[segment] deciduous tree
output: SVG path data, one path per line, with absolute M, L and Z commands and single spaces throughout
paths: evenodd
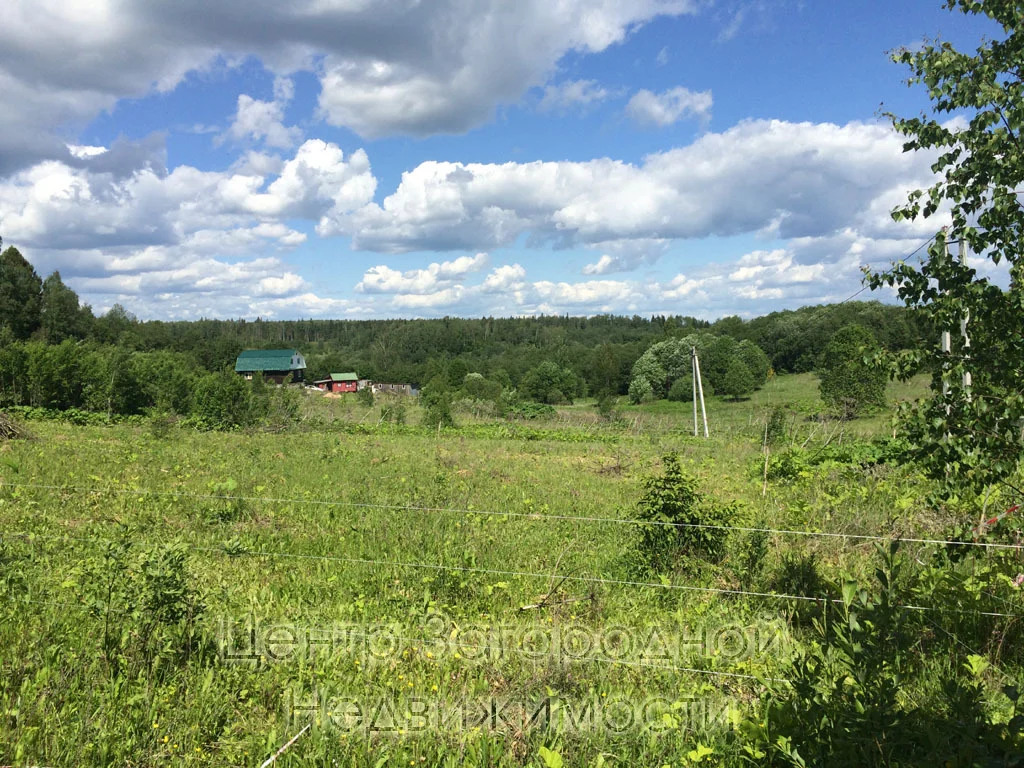
M 55 271 L 43 281 L 41 292 L 41 310 L 40 315 L 41 327 L 45 338 L 48 342 L 56 344 L 67 338 L 81 336 L 81 317 L 78 295 L 63 283 L 59 272 Z
M 910 67 L 910 84 L 925 86 L 931 101 L 931 113 L 911 118 L 891 117 L 896 130 L 907 137 L 905 151 L 927 151 L 938 156 L 932 167 L 939 179 L 928 189 L 915 191 L 893 215 L 896 220 L 927 218 L 948 210 L 953 227 L 939 232 L 920 265 L 901 262 L 868 278 L 870 286 L 893 285 L 901 298 L 934 332 L 935 342 L 921 351 L 904 354 L 894 361 L 894 373 L 906 378 L 925 362 L 933 372 L 931 397 L 904 409 L 904 428 L 923 467 L 950 488 L 978 490 L 995 483 L 1008 481 L 1018 468 L 1022 452 L 1021 421 L 1024 416 L 1024 212 L 1021 195 L 1024 191 L 1024 70 L 1024 4 L 1019 0 L 946 0 L 947 9 L 967 15 L 988 17 L 1002 28 L 1002 38 L 986 40 L 973 54 L 960 51 L 947 42 L 930 43 L 917 50 L 898 50 L 893 59 Z M 962 241 L 976 258 L 1007 270 L 1009 285 L 1005 288 L 947 249 L 952 240 Z M 938 347 L 938 332 L 952 330 L 952 350 L 946 354 Z M 963 319 L 970 339 L 969 348 L 959 329 Z M 969 386 L 963 374 L 972 374 Z

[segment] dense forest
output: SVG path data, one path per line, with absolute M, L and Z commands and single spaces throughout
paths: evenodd
M 196 388 L 194 378 L 229 370 L 241 349 L 292 346 L 302 351 L 308 363 L 307 379 L 354 369 L 361 377 L 423 385 L 446 381 L 457 389 L 471 372 L 540 401 L 567 400 L 586 395 L 627 395 L 637 363 L 655 345 L 674 339 L 732 339 L 740 345 L 716 344 L 707 349 L 740 350 L 750 362 L 755 381 L 764 380 L 764 356 L 771 370 L 781 373 L 811 371 L 835 331 L 853 324 L 863 326 L 887 349 L 914 347 L 920 336 L 905 308 L 874 302 L 853 302 L 778 312 L 750 320 L 727 316 L 712 323 L 689 316 L 566 316 L 364 320 L 254 320 L 140 321 L 117 304 L 98 317 L 55 272 L 43 280 L 14 246 L 0 252 L 0 405 L 24 405 L 134 413 L 153 406 L 182 412 Z

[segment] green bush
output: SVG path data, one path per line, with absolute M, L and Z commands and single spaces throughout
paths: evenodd
M 754 391 L 756 384 L 754 376 L 743 360 L 737 358 L 730 361 L 721 378 L 718 388 L 719 393 L 734 400 L 738 400 Z
M 819 389 L 822 400 L 828 408 L 842 418 L 850 420 L 870 408 L 884 405 L 887 375 L 884 370 L 867 362 L 866 358 L 880 349 L 872 333 L 862 326 L 854 324 L 837 331 L 829 342 L 822 354 L 818 367 L 821 378 Z
M 655 393 L 650 383 L 646 378 L 640 377 L 635 377 L 630 384 L 628 394 L 630 401 L 634 404 L 639 404 L 651 401 L 655 399 Z
M 872 586 L 846 582 L 839 605 L 828 610 L 829 621 L 814 620 L 818 641 L 805 647 L 782 675 L 787 682 L 771 684 L 762 696 L 760 717 L 741 724 L 747 758 L 754 764 L 769 766 L 835 766 L 839 768 L 899 765 L 1024 766 L 1024 717 L 1019 710 L 1019 693 L 1013 686 L 1002 689 L 1011 706 L 994 712 L 986 701 L 983 675 L 990 665 L 985 658 L 971 653 L 965 662 L 947 669 L 928 700 L 902 694 L 906 689 L 919 684 L 922 639 L 930 634 L 931 622 L 920 612 L 903 608 L 922 599 L 896 559 L 898 545 L 894 542 L 884 554 Z M 964 651 L 951 635 L 950 652 L 959 656 Z
M 78 599 L 94 617 L 102 619 L 101 649 L 111 678 L 135 679 L 141 675 L 162 674 L 168 670 L 168 662 L 186 662 L 195 650 L 211 648 L 203 639 L 200 623 L 205 607 L 204 598 L 193 585 L 194 580 L 188 565 L 187 548 L 178 544 L 137 547 L 127 538 L 106 543 L 103 554 L 88 558 L 72 571 L 64 586 L 74 591 Z
M 786 410 L 784 406 L 775 405 L 768 414 L 766 420 L 765 442 L 770 446 L 779 444 L 784 441 L 787 435 Z
M 371 387 L 367 386 L 357 390 L 356 399 L 364 406 L 368 408 L 373 407 L 374 403 L 374 395 Z
M 735 503 L 723 504 L 706 497 L 700 492 L 696 479 L 682 471 L 677 454 L 663 456 L 664 474 L 649 477 L 643 481 L 644 492 L 638 504 L 637 520 L 640 533 L 639 550 L 642 558 L 655 569 L 670 567 L 681 553 L 716 560 L 723 556 L 728 530 L 724 527 L 734 523 L 738 511 Z
M 601 417 L 608 421 L 614 421 L 618 415 L 616 409 L 617 401 L 617 397 L 613 394 L 609 392 L 604 392 L 598 398 L 595 404 Z
M 557 410 L 551 405 L 529 401 L 524 402 L 517 402 L 507 405 L 505 409 L 506 418 L 511 419 L 530 420 L 545 419 L 552 418 L 557 415 Z
M 690 377 L 676 379 L 669 389 L 667 395 L 667 400 L 678 402 L 684 402 L 692 400 L 693 395 L 692 380 Z
M 805 623 L 821 616 L 824 602 L 835 598 L 834 590 L 821 574 L 817 553 L 796 553 L 786 552 L 782 556 L 779 566 L 773 571 L 769 586 L 773 592 L 809 599 L 805 600 L 794 600 L 790 607 L 793 611 L 793 617 L 797 623 Z
M 422 424 L 429 427 L 451 427 L 455 425 L 452 412 L 453 396 L 444 377 L 436 376 L 421 390 L 421 402 L 423 409 Z
M 234 373 L 224 371 L 206 375 L 198 380 L 193 399 L 193 416 L 202 424 L 212 429 L 228 429 L 249 426 L 255 422 L 252 407 L 252 389 L 246 380 Z

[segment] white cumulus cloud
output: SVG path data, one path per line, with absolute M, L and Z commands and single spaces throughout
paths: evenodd
M 685 118 L 695 118 L 706 122 L 710 117 L 713 101 L 711 91 L 696 92 L 680 86 L 658 94 L 644 88 L 634 94 L 626 105 L 626 114 L 638 123 L 660 127 L 665 127 Z
M 574 108 L 585 108 L 605 100 L 610 96 L 610 92 L 593 80 L 572 80 L 546 86 L 538 106 L 539 111 L 565 112 Z
M 406 0 L 346 0 L 342 2 L 246 0 L 151 2 L 40 0 L 5 0 L 0 27 L 0 103 L 17 107 L 0 110 L 0 176 L 44 159 L 66 159 L 69 155 L 59 131 L 82 125 L 121 100 L 173 89 L 189 72 L 240 64 L 254 57 L 280 76 L 306 70 L 320 80 L 319 110 L 324 119 L 369 137 L 463 132 L 488 120 L 498 105 L 516 103 L 531 88 L 544 85 L 555 66 L 568 52 L 596 53 L 622 41 L 634 29 L 660 15 L 695 13 L 700 0 L 524 0 L 512 4 L 478 0 L 437 0 L 427 3 Z M 274 102 L 240 101 L 236 131 L 283 146 L 296 136 L 283 126 L 274 104 L 290 94 L 279 89 Z

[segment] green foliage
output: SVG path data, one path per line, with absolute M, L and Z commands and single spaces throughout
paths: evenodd
M 819 363 L 821 397 L 826 406 L 841 418 L 852 419 L 869 408 L 882 406 L 885 402 L 886 374 L 884 369 L 870 360 L 880 350 L 871 332 L 862 326 L 852 325 L 837 331 L 826 346 Z
M 1017 692 L 1009 689 L 1012 705 L 1009 722 L 987 711 L 980 676 L 988 665 L 981 657 L 970 657 L 964 669 L 945 678 L 937 701 L 922 704 L 901 694 L 919 670 L 922 615 L 901 607 L 912 596 L 912 576 L 903 574 L 895 541 L 883 554 L 872 589 L 851 581 L 844 583 L 840 605 L 827 611 L 828 620 L 814 620 L 819 641 L 801 650 L 786 673 L 787 685 L 772 685 L 762 698 L 763 718 L 745 723 L 747 754 L 761 765 L 817 766 L 914 765 L 1023 765 L 1024 718 L 1015 715 Z
M 372 388 L 370 386 L 366 386 L 357 390 L 356 397 L 357 401 L 366 408 L 371 408 L 374 404 L 374 396 Z
M 743 542 L 740 560 L 743 575 L 748 577 L 757 575 L 763 570 L 768 552 L 768 534 L 764 531 L 759 530 L 748 532 Z
M 617 406 L 617 398 L 612 394 L 605 392 L 599 396 L 595 404 L 598 410 L 599 415 L 605 420 L 612 421 L 617 417 L 616 404 Z
M 741 384 L 745 387 L 740 394 L 747 394 L 763 384 L 766 380 L 769 367 L 768 358 L 757 346 L 747 340 L 739 342 L 728 336 L 714 336 L 705 332 L 669 339 L 651 346 L 633 366 L 629 392 L 631 401 L 637 403 L 663 398 L 676 401 L 692 400 L 692 349 L 697 349 L 700 360 L 704 393 L 707 397 L 715 392 L 735 396 L 723 389 L 730 384 Z
M 146 403 L 159 411 L 186 415 L 190 412 L 193 389 L 195 385 L 196 373 L 196 362 L 185 354 L 166 351 L 158 351 L 134 356 L 134 364 L 144 392 Z
M 719 527 L 734 524 L 737 513 L 736 504 L 722 504 L 700 493 L 696 479 L 683 471 L 676 454 L 663 456 L 664 474 L 646 478 L 643 483 L 644 492 L 637 505 L 637 517 L 640 534 L 639 551 L 647 563 L 657 569 L 670 567 L 680 553 L 715 560 L 723 555 L 728 531 Z
M 487 379 L 482 374 L 476 373 L 470 373 L 466 375 L 461 383 L 461 391 L 463 396 L 475 400 L 494 402 L 499 398 L 502 392 L 502 386 L 499 382 Z
M 158 662 L 170 660 L 186 661 L 200 641 L 201 629 L 199 623 L 205 608 L 205 601 L 194 585 L 188 566 L 187 548 L 179 545 L 134 546 L 128 538 L 106 544 L 102 555 L 85 559 L 65 582 L 64 587 L 71 589 L 92 616 L 102 620 L 102 651 L 111 677 L 134 678 L 140 674 L 165 673 L 165 668 Z
M 641 404 L 655 399 L 653 388 L 648 378 L 644 376 L 635 376 L 629 386 L 628 394 L 630 401 L 634 404 Z
M 42 282 L 40 300 L 40 323 L 44 338 L 51 343 L 58 343 L 67 338 L 81 338 L 85 336 L 86 329 L 77 294 L 62 282 L 59 272 L 55 271 Z
M 14 599 L 25 592 L 27 583 L 23 569 L 23 555 L 10 539 L 0 537 L 0 600 L 6 601 Z
M 717 386 L 717 391 L 724 396 L 739 400 L 742 396 L 752 393 L 755 387 L 755 380 L 743 359 L 735 358 L 730 362 Z
M 509 402 L 504 409 L 506 418 L 510 419 L 527 420 L 532 420 L 554 418 L 557 414 L 557 410 L 551 405 L 529 401 L 517 401 L 513 402 Z
M 582 383 L 575 373 L 569 368 L 563 367 L 552 361 L 544 361 L 526 374 L 520 385 L 520 391 L 527 397 L 537 402 L 549 404 L 562 403 L 572 403 L 575 398 L 582 394 Z
M 429 427 L 454 427 L 454 418 L 452 412 L 453 395 L 445 378 L 437 376 L 428 383 L 421 391 L 420 400 L 423 408 L 422 423 Z
M 200 424 L 213 429 L 230 429 L 251 426 L 256 423 L 260 414 L 258 406 L 254 409 L 253 388 L 245 379 L 231 372 L 224 372 L 209 374 L 197 380 L 193 400 L 193 414 Z M 257 377 L 257 387 L 263 387 L 262 381 Z M 257 397 L 257 403 L 261 402 L 263 397 Z
M 1024 416 L 1024 299 L 1024 211 L 1019 200 L 1024 177 L 1021 129 L 1024 124 L 1024 97 L 1020 77 L 1024 48 L 1021 5 L 1013 0 L 946 0 L 947 9 L 992 20 L 1002 31 L 1001 37 L 986 40 L 972 57 L 946 42 L 929 43 L 918 49 L 897 51 L 893 58 L 910 69 L 910 83 L 926 87 L 933 113 L 907 119 L 889 115 L 896 130 L 907 137 L 905 151 L 923 150 L 938 156 L 932 168 L 939 178 L 929 189 L 912 192 L 906 204 L 893 212 L 895 220 L 916 220 L 949 210 L 953 228 L 939 232 L 919 266 L 902 262 L 869 277 L 870 286 L 895 285 L 898 295 L 932 337 L 924 349 L 892 358 L 895 374 L 904 378 L 922 365 L 932 371 L 932 395 L 904 408 L 903 429 L 914 446 L 914 456 L 931 476 L 944 485 L 948 496 L 960 491 L 977 492 L 1016 473 L 1022 453 L 1020 421 Z M 1010 283 L 1006 290 L 948 251 L 948 240 L 960 240 L 979 259 L 1008 268 Z M 936 341 L 942 330 L 952 331 L 952 352 L 943 354 Z M 958 325 L 968 319 L 969 349 Z M 967 388 L 963 375 L 969 371 L 973 380 Z
M 634 391 L 642 392 L 646 398 L 647 391 L 651 391 L 651 397 L 660 399 L 665 396 L 670 382 L 680 377 L 689 369 L 691 356 L 690 351 L 683 339 L 674 338 L 653 345 L 634 363 L 630 387 L 630 395 L 632 402 L 642 402 L 644 398 L 637 399 L 634 395 Z
M 810 372 L 814 367 L 821 352 L 835 331 L 852 324 L 859 324 L 869 329 L 886 349 L 913 349 L 922 341 L 921 328 L 906 308 L 877 302 L 860 302 L 852 301 L 834 305 L 812 306 L 775 312 L 739 324 L 726 322 L 727 317 L 711 326 L 711 331 L 749 340 L 765 352 L 770 361 L 771 368 L 778 372 L 793 373 Z
M 787 438 L 787 418 L 786 407 L 779 405 L 772 407 L 767 416 L 764 441 L 767 445 L 772 446 L 782 443 Z
M 168 438 L 175 424 L 175 421 L 172 416 L 166 413 L 157 412 L 150 415 L 148 421 L 150 433 L 155 440 L 164 440 Z
M 759 388 L 766 383 L 771 365 L 768 357 L 762 349 L 748 339 L 742 339 L 737 346 L 737 352 L 753 378 L 755 388 Z
M 31 265 L 15 247 L 9 247 L 0 252 L 0 328 L 8 328 L 16 339 L 27 339 L 40 324 L 40 295 L 42 288 L 42 282 Z
M 380 415 L 380 423 L 391 422 L 403 426 L 406 422 L 406 407 L 404 403 L 400 401 L 392 401 L 381 406 Z
M 840 465 L 859 467 L 867 467 L 889 463 L 903 464 L 907 445 L 901 440 L 877 439 L 873 441 L 848 441 L 842 444 L 828 444 L 814 449 L 795 446 L 771 454 L 768 459 L 767 476 L 769 480 L 793 481 L 798 478 L 810 476 L 813 468 L 821 466 Z M 759 478 L 764 470 L 763 458 L 759 457 L 752 468 L 752 473 Z
M 835 598 L 834 589 L 822 575 L 818 556 L 815 552 L 801 553 L 784 552 L 778 565 L 771 575 L 769 587 L 773 592 L 805 598 L 810 600 L 794 600 L 789 607 L 797 623 L 804 623 L 822 615 L 824 603 L 819 601 L 827 601 Z
M 670 387 L 667 393 L 667 397 L 668 401 L 681 402 L 691 401 L 693 397 L 692 381 L 692 377 L 688 377 L 676 379 Z

